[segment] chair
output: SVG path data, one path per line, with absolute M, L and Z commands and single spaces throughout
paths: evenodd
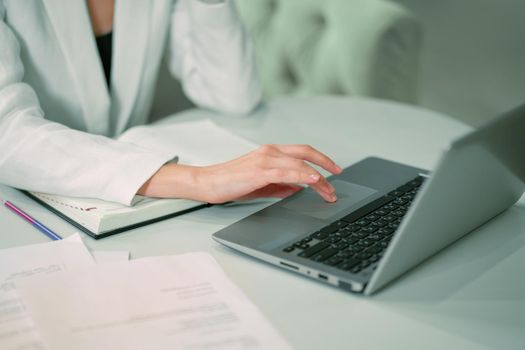
M 417 86 L 422 37 L 421 25 L 412 15 L 399 5 L 382 0 L 236 0 L 238 11 L 252 37 L 257 55 L 259 73 L 265 97 L 270 98 L 282 95 L 342 94 L 362 95 L 411 103 L 417 103 Z M 175 101 L 179 108 L 166 108 L 166 103 L 174 104 L 173 89 L 181 90 L 167 79 L 167 69 L 161 70 L 157 92 L 164 95 L 161 102 L 157 99 L 153 114 L 167 114 L 189 105 L 183 100 Z

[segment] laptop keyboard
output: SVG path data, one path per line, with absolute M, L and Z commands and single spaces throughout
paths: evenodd
M 425 177 L 419 176 L 352 213 L 322 228 L 318 231 L 284 248 L 284 252 L 297 255 L 303 258 L 322 263 L 349 272 L 358 273 L 369 267 L 375 268 L 380 259 L 423 182 Z

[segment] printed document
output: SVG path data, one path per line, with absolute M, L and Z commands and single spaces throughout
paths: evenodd
M 74 271 L 63 271 L 47 276 L 36 276 L 30 279 L 17 280 L 17 287 L 30 312 L 43 340 L 49 349 L 62 350 L 123 349 L 132 350 L 179 349 L 183 350 L 280 349 L 291 349 L 285 341 L 240 290 L 229 279 L 212 256 L 206 253 L 191 253 L 176 256 L 144 258 L 121 263 L 117 262 Z
M 0 250 L 0 350 L 31 349 L 44 349 L 43 345 L 24 306 L 24 304 L 20 299 L 15 287 L 14 280 L 30 278 L 36 275 L 49 275 L 61 271 L 87 267 L 95 264 L 93 259 L 77 233 L 63 240 L 40 244 L 4 249 Z
M 129 251 L 110 251 L 94 250 L 96 251 L 91 251 L 91 253 L 93 257 L 97 264 L 102 264 L 118 262 L 127 261 L 129 260 Z

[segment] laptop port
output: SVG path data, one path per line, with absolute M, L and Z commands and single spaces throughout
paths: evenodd
M 286 267 L 291 268 L 297 270 L 298 270 L 300 269 L 296 266 L 286 263 L 281 261 L 280 264 Z
M 328 281 L 328 276 L 322 274 L 318 274 L 318 278 L 322 280 Z

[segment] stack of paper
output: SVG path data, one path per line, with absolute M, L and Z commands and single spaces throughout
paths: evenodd
M 232 349 L 289 349 L 288 345 L 265 319 L 258 310 L 228 278 L 214 259 L 208 253 L 191 253 L 177 256 L 155 257 L 127 261 L 129 254 L 124 252 L 89 252 L 77 235 L 61 241 L 0 251 L 0 348 L 4 350 L 17 349 Z
M 98 252 L 94 251 L 92 256 L 83 243 L 78 233 L 60 241 L 56 241 L 48 243 L 0 250 L 0 348 L 4 350 L 17 349 L 41 349 L 45 348 L 38 334 L 33 327 L 32 320 L 17 292 L 16 282 L 23 279 L 30 279 L 36 276 L 48 276 L 63 271 L 75 270 L 88 267 L 96 266 L 96 263 L 104 263 L 112 261 L 128 260 L 129 252 Z

